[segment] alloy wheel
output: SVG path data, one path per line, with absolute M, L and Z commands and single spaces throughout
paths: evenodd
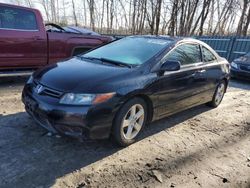
M 224 95 L 225 91 L 225 85 L 222 81 L 222 83 L 220 83 L 217 89 L 215 97 L 215 104 L 218 105 L 221 101 Z
M 144 121 L 145 112 L 143 106 L 139 104 L 135 104 L 130 108 L 124 117 L 122 123 L 122 133 L 125 139 L 131 140 L 131 139 L 135 138 L 140 131 L 143 125 Z

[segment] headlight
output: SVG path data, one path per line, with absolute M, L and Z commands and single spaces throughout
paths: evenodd
M 33 76 L 31 75 L 28 80 L 27 83 L 28 84 L 34 83 L 33 82 Z
M 232 67 L 236 69 L 238 69 L 238 63 L 237 65 L 234 61 L 233 63 L 232 61 L 231 66 Z
M 113 97 L 116 94 L 114 93 L 95 94 L 81 94 L 67 93 L 61 98 L 60 103 L 62 104 L 79 105 L 89 105 L 101 103 L 106 101 Z

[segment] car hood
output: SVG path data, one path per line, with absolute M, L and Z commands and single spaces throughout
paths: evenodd
M 73 58 L 67 61 L 54 64 L 38 71 L 34 73 L 34 79 L 38 81 L 41 84 L 48 87 L 59 91 L 68 92 L 87 92 L 91 93 L 93 89 L 98 85 L 103 85 L 108 83 L 116 78 L 118 79 L 124 76 L 133 71 L 133 70 L 125 67 L 121 67 L 110 65 L 106 65 L 85 61 L 78 58 Z M 104 91 L 99 91 L 102 92 Z
M 244 56 L 241 57 L 234 60 L 235 63 L 248 64 L 250 64 L 250 57 Z

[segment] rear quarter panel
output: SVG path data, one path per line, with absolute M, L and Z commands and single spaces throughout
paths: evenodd
M 225 80 L 228 83 L 230 76 L 230 71 L 229 64 L 227 60 L 223 58 L 219 58 L 217 62 L 209 63 L 206 66 L 206 74 L 208 83 L 207 86 L 207 90 L 208 98 L 209 100 L 212 96 L 213 97 L 214 92 L 217 86 L 221 80 Z

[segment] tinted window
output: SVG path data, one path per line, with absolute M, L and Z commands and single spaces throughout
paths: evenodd
M 192 44 L 184 44 L 177 47 L 167 55 L 166 59 L 172 61 L 178 61 L 183 65 L 196 63 L 201 62 L 201 58 L 200 49 L 198 45 Z
M 85 57 L 104 58 L 129 64 L 141 64 L 145 62 L 155 55 L 160 51 L 166 47 L 171 41 L 169 40 L 152 38 L 136 37 L 127 37 L 111 43 L 83 55 Z
M 202 46 L 203 58 L 204 62 L 207 62 L 216 60 L 216 58 L 213 54 L 213 53 L 208 50 L 207 48 L 203 47 Z
M 7 7 L 1 6 L 0 9 L 0 28 L 11 29 L 33 30 L 37 30 L 37 26 L 35 14 L 33 12 L 21 9 Z

